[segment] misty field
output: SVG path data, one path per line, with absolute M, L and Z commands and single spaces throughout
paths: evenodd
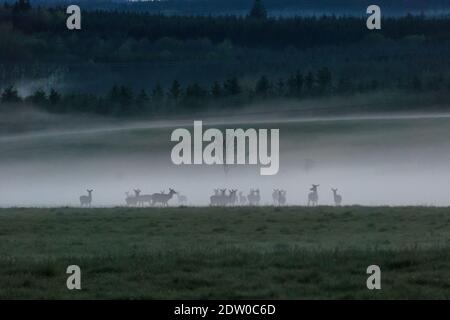
M 98 209 L 57 208 L 51 209 L 0 209 L 0 298 L 100 299 L 193 299 L 245 299 L 249 298 L 280 299 L 330 298 L 399 299 L 429 298 L 450 299 L 450 209 L 418 207 L 345 207 L 339 208 L 323 207 L 313 208 L 291 207 L 282 208 L 264 207 L 259 208 L 243 207 L 239 208 L 189 208 L 143 209 L 112 208 Z M 66 267 L 73 264 L 80 265 L 82 272 L 82 291 L 70 291 L 66 289 Z M 366 268 L 373 264 L 380 265 L 382 272 L 382 291 L 369 291 L 366 287 Z
M 112 125 L 99 125 L 95 128 L 85 128 L 71 131 L 59 130 L 21 135 L 0 137 L 0 191 L 0 207 L 62 207 L 79 205 L 79 196 L 86 194 L 86 189 L 94 189 L 93 206 L 120 206 L 125 204 L 125 194 L 139 188 L 143 194 L 150 194 L 171 188 L 188 197 L 189 205 L 201 206 L 209 205 L 209 199 L 215 188 L 237 189 L 247 195 L 250 189 L 260 188 L 263 205 L 272 205 L 272 193 L 275 188 L 287 190 L 287 204 L 292 205 L 305 205 L 311 184 L 319 184 L 320 204 L 327 205 L 334 204 L 331 188 L 338 188 L 345 205 L 388 206 L 449 206 L 450 172 L 448 164 L 450 160 L 450 142 L 446 139 L 450 134 L 450 116 L 448 115 L 383 117 L 302 119 L 294 116 L 289 119 L 250 122 L 251 118 L 219 122 L 209 119 L 204 127 L 231 128 L 280 128 L 280 172 L 275 176 L 265 177 L 260 175 L 260 166 L 230 166 L 225 173 L 223 166 L 176 166 L 171 159 L 171 151 L 175 144 L 169 140 L 174 129 L 182 127 L 192 130 L 193 121 Z M 171 204 L 177 203 L 175 198 Z

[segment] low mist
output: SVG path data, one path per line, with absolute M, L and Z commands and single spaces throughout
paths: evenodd
M 381 116 L 365 117 L 346 117 L 305 119 L 297 118 L 267 117 L 278 120 L 257 122 L 251 117 L 237 120 L 215 119 L 203 119 L 204 127 L 231 128 L 255 128 L 280 129 L 280 172 L 274 176 L 260 176 L 260 166 L 176 166 L 171 163 L 170 153 L 174 143 L 170 142 L 170 134 L 175 128 L 182 127 L 192 130 L 193 121 L 131 123 L 118 125 L 101 123 L 78 129 L 65 130 L 60 127 L 44 132 L 0 136 L 0 207 L 20 206 L 79 206 L 79 197 L 86 194 L 86 189 L 94 189 L 92 205 L 96 207 L 125 205 L 125 193 L 137 188 L 141 189 L 143 194 L 151 194 L 172 188 L 188 198 L 188 205 L 209 205 L 209 198 L 216 188 L 240 189 L 246 196 L 251 189 L 261 189 L 262 204 L 272 205 L 272 189 L 286 189 L 288 205 L 306 205 L 308 192 L 312 184 L 319 184 L 319 204 L 326 205 L 334 204 L 331 188 L 338 188 L 343 198 L 343 205 L 417 205 L 450 206 L 449 192 L 450 188 L 450 151 L 448 139 L 450 132 L 450 117 L 446 115 L 426 116 L 401 116 L 390 118 Z M 178 205 L 177 198 L 173 197 L 169 204 Z

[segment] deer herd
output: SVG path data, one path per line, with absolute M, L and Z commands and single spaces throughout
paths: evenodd
M 147 194 L 141 194 L 141 189 L 134 189 L 132 194 L 126 192 L 125 204 L 129 207 L 135 207 L 154 206 L 158 205 L 164 207 L 169 206 L 169 202 L 176 194 L 178 206 L 188 206 L 188 197 L 170 188 L 169 192 L 161 191 L 159 193 Z M 210 206 L 247 206 L 259 206 L 261 202 L 260 189 L 251 189 L 247 195 L 242 191 L 235 189 L 213 189 L 213 194 L 209 197 L 210 202 Z M 283 206 L 287 205 L 287 194 L 286 190 L 278 189 L 274 189 L 272 193 L 273 206 Z M 318 206 L 319 202 L 319 198 L 318 189 L 320 185 L 313 184 L 308 195 L 308 199 L 307 206 Z M 93 190 L 89 189 L 87 191 L 88 195 L 84 195 L 79 198 L 81 207 L 91 207 L 93 197 L 92 196 Z M 332 188 L 333 198 L 335 206 L 341 206 L 342 202 L 342 196 L 338 194 L 338 189 Z

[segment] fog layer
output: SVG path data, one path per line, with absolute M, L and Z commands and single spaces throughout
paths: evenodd
M 161 123 L 143 123 L 130 125 L 95 127 L 89 129 L 65 131 L 51 131 L 47 133 L 0 137 L 0 206 L 79 206 L 79 196 L 86 194 L 86 189 L 93 189 L 93 206 L 113 206 L 125 204 L 125 193 L 139 187 L 145 195 L 173 188 L 187 197 L 189 205 L 208 205 L 214 188 L 238 189 L 248 195 L 251 188 L 261 190 L 262 204 L 272 204 L 272 189 L 287 189 L 287 200 L 289 205 L 305 205 L 311 184 L 319 184 L 319 204 L 327 205 L 334 203 L 331 188 L 338 188 L 345 205 L 429 205 L 450 206 L 450 147 L 450 118 L 446 116 L 409 117 L 401 116 L 392 118 L 382 117 L 315 119 L 305 120 L 292 118 L 270 121 L 252 122 L 241 119 L 229 123 L 225 121 L 203 120 L 205 127 L 230 128 L 257 128 L 280 129 L 280 172 L 275 176 L 260 176 L 260 166 L 176 166 L 172 164 L 170 153 L 174 143 L 170 142 L 170 134 L 175 128 L 182 127 L 192 130 L 193 122 Z M 173 198 L 170 203 L 177 206 L 177 199 Z

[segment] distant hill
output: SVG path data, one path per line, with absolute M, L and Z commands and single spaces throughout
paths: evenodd
M 79 0 L 75 2 L 87 9 L 120 10 L 153 12 L 157 13 L 181 15 L 222 15 L 227 14 L 246 15 L 254 0 L 163 0 L 159 1 L 99 0 Z M 367 6 L 375 2 L 371 0 L 265 0 L 264 2 L 270 15 L 275 16 L 332 14 L 341 15 L 364 15 Z M 384 14 L 389 15 L 403 15 L 408 13 L 443 14 L 450 14 L 450 0 L 377 0 L 376 3 L 384 9 Z M 32 5 L 42 5 L 49 6 L 73 4 L 74 0 L 31 0 Z

